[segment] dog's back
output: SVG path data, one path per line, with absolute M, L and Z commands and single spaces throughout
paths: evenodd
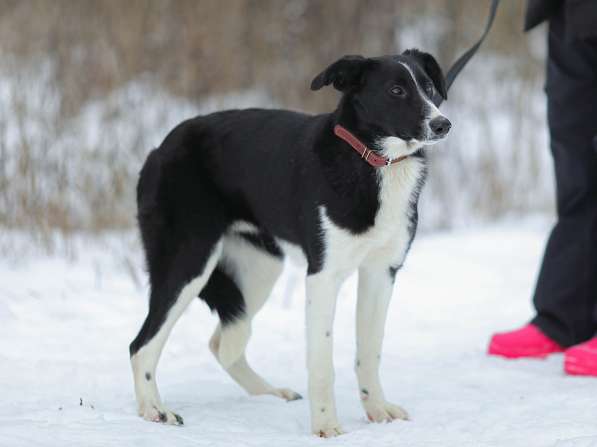
M 314 116 L 283 110 L 248 109 L 223 111 L 185 121 L 175 128 L 158 148 L 150 154 L 140 174 L 137 201 L 141 228 L 150 214 L 150 209 L 155 208 L 161 219 L 177 224 L 198 214 L 220 215 L 226 221 L 218 223 L 224 226 L 236 220 L 262 226 L 269 232 L 294 243 L 298 243 L 297 213 L 301 212 L 299 194 L 303 200 L 313 192 L 304 189 L 304 184 L 319 184 L 321 174 L 315 151 L 315 139 L 326 122 L 326 115 Z

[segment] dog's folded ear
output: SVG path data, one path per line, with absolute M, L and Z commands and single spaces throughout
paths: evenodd
M 441 68 L 435 58 L 428 53 L 423 52 L 416 49 L 408 49 L 401 54 L 412 57 L 418 62 L 429 77 L 433 83 L 436 90 L 444 100 L 447 100 L 447 91 L 445 78 Z
M 332 84 L 338 91 L 345 92 L 362 84 L 364 72 L 371 60 L 358 55 L 346 55 L 332 64 L 314 78 L 311 84 L 311 90 L 318 90 L 325 86 Z

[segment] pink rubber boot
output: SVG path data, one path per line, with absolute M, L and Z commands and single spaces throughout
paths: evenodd
M 488 354 L 506 357 L 511 359 L 528 357 L 533 358 L 543 358 L 550 354 L 565 351 L 562 347 L 545 335 L 533 324 L 529 324 L 517 330 L 503 333 L 497 333 L 493 335 L 490 341 L 488 349 Z M 597 360 L 597 353 L 595 359 Z
M 564 368 L 566 373 L 570 375 L 576 375 L 597 376 L 597 336 L 585 342 L 577 345 L 576 345 L 566 350 Z

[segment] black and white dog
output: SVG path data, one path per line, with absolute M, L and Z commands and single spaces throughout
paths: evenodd
M 417 227 L 417 200 L 427 172 L 423 148 L 445 138 L 451 125 L 431 100 L 436 93 L 446 98 L 445 80 L 438 64 L 431 55 L 412 49 L 400 55 L 371 58 L 345 55 L 312 80 L 312 91 L 331 84 L 343 94 L 335 112 L 313 116 L 289 111 L 255 109 L 222 111 L 183 122 L 169 134 L 159 148 L 151 152 L 142 169 L 137 191 L 138 219 L 149 271 L 151 290 L 148 315 L 130 349 L 139 414 L 147 420 L 182 425 L 183 419 L 163 406 L 156 384 L 156 368 L 161 351 L 176 321 L 197 295 L 219 314 L 220 321 L 208 347 L 228 374 L 250 394 L 271 394 L 290 401 L 301 397 L 296 392 L 270 385 L 249 366 L 244 354 L 251 332 L 251 320 L 262 307 L 282 269 L 284 256 L 306 263 L 306 308 L 308 385 L 313 433 L 326 438 L 343 432 L 337 420 L 333 388 L 332 331 L 337 294 L 341 284 L 354 270 L 359 269 L 356 368 L 361 400 L 369 419 L 376 422 L 408 418 L 405 411 L 385 400 L 378 374 L 385 320 L 395 275 L 404 261 Z

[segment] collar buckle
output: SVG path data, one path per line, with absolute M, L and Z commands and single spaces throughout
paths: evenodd
M 372 166 L 378 168 L 391 165 L 407 158 L 405 155 L 394 159 L 381 156 L 376 154 L 357 138 L 341 125 L 338 124 L 334 126 L 334 133 L 341 139 L 350 145 L 353 149 L 359 153 L 362 159 Z

